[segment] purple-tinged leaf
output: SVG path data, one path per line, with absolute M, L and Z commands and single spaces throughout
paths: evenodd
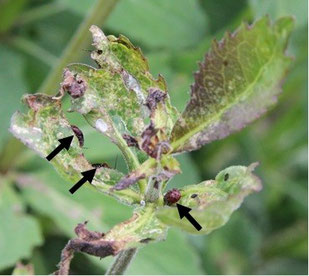
M 190 151 L 195 150 L 207 143 L 223 138 L 236 131 L 241 129 L 267 111 L 269 107 L 276 103 L 282 81 L 291 62 L 291 58 L 284 55 L 289 35 L 293 27 L 293 19 L 289 17 L 284 17 L 271 24 L 269 17 L 264 17 L 251 26 L 244 24 L 233 34 L 227 33 L 221 42 L 214 41 L 211 49 L 206 55 L 204 60 L 199 66 L 199 70 L 195 75 L 195 82 L 191 88 L 191 98 L 184 111 L 174 126 L 171 137 L 171 144 L 174 152 Z

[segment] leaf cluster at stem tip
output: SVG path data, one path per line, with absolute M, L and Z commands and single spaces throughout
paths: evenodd
M 79 251 L 98 256 L 115 255 L 124 250 L 140 247 L 147 243 L 164 239 L 169 227 L 177 227 L 193 234 L 207 234 L 225 224 L 231 215 L 241 204 L 246 196 L 261 189 L 260 179 L 252 173 L 257 163 L 246 166 L 232 166 L 221 171 L 214 179 L 164 193 L 170 179 L 181 172 L 178 161 L 174 158 L 175 154 L 196 150 L 205 144 L 223 138 L 243 128 L 263 114 L 276 103 L 282 81 L 291 62 L 291 58 L 285 55 L 288 39 L 293 27 L 293 20 L 289 17 L 283 17 L 274 22 L 265 16 L 250 26 L 244 23 L 233 33 L 226 33 L 221 41 L 213 41 L 211 48 L 199 66 L 199 70 L 195 73 L 190 99 L 182 114 L 171 104 L 164 78 L 160 74 L 156 79 L 150 74 L 148 63 L 140 49 L 136 47 L 124 36 L 106 36 L 97 26 L 91 26 L 94 49 L 91 53 L 91 58 L 97 63 L 97 68 L 82 64 L 70 64 L 63 70 L 63 78 L 57 95 L 34 94 L 23 96 L 23 103 L 28 106 L 28 111 L 24 113 L 16 112 L 12 117 L 10 131 L 22 142 L 44 158 L 59 145 L 59 139 L 74 135 L 69 149 L 60 151 L 50 162 L 59 173 L 72 184 L 81 179 L 81 172 L 96 169 L 93 179 L 88 186 L 115 198 L 125 204 L 136 206 L 132 218 L 118 225 L 99 237 L 81 226 L 76 230 L 78 237 L 68 245 L 67 252 Z M 103 164 L 92 164 L 85 157 L 83 151 L 83 134 L 79 128 L 70 124 L 62 107 L 62 100 L 65 95 L 69 95 L 71 102 L 70 112 L 78 112 L 97 131 L 111 140 L 120 150 L 126 162 L 129 171 L 126 175 Z M 188 220 L 180 219 L 176 207 L 176 202 L 192 209 L 191 214 L 201 225 L 201 230 L 197 231 Z M 85 250 L 85 246 L 100 248 L 100 251 Z

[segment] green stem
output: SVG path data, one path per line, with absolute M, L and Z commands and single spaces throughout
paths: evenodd
M 136 156 L 128 146 L 126 142 L 117 130 L 115 130 L 117 138 L 117 145 L 121 151 L 126 161 L 129 171 L 133 171 L 139 168 L 140 164 Z M 142 195 L 145 193 L 146 186 L 147 184 L 146 180 L 140 180 L 139 182 L 138 180 L 138 184 L 140 192 Z
M 56 94 L 56 91 L 61 79 L 63 69 L 68 63 L 79 60 L 82 54 L 82 50 L 90 43 L 91 39 L 90 35 L 88 31 L 89 27 L 93 24 L 102 25 L 107 18 L 110 13 L 117 2 L 117 0 L 98 0 L 82 23 L 81 23 L 57 64 L 55 65 L 45 81 L 39 90 L 47 94 Z M 3 148 L 3 150 L 0 155 L 0 171 L 6 171 L 13 167 L 18 159 L 20 154 L 25 148 L 18 140 L 12 137 L 8 141 L 7 146 Z M 14 149 L 14 154 L 11 154 L 9 149 Z
M 125 271 L 132 260 L 136 254 L 137 253 L 137 249 L 135 248 L 133 248 L 120 252 L 115 261 L 106 273 L 106 275 L 120 275 L 124 274 Z

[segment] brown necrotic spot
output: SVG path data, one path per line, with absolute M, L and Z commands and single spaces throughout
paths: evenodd
M 129 147 L 134 147 L 139 148 L 138 141 L 132 136 L 127 134 L 123 134 L 122 138 L 123 136 L 123 138 L 126 142 Z
M 71 129 L 72 129 L 79 142 L 80 147 L 83 147 L 84 143 L 84 136 L 82 132 L 77 126 L 73 125 L 71 125 Z
M 86 229 L 86 227 L 87 221 L 83 223 L 80 223 L 76 226 L 74 230 L 75 230 L 76 235 L 81 239 L 85 241 L 92 241 L 100 239 L 104 236 L 104 233 L 100 233 L 95 231 L 90 231 Z
M 180 191 L 178 189 L 174 188 L 173 189 L 168 191 L 164 196 L 164 201 L 166 205 L 171 205 L 177 202 L 178 202 L 181 197 Z
M 156 88 L 150 88 L 148 91 L 149 94 L 148 95 L 146 101 L 146 106 L 152 111 L 154 111 L 156 108 L 158 103 L 164 101 L 167 95 L 162 91 Z
M 159 141 L 159 139 L 157 135 L 158 130 L 154 128 L 154 124 L 151 122 L 146 128 L 141 135 L 141 140 L 142 138 L 141 144 L 141 148 L 150 156 L 154 158 L 156 158 L 156 146 Z
M 170 145 L 168 141 L 160 141 L 159 138 L 158 133 L 160 130 L 155 128 L 153 123 L 151 120 L 151 122 L 145 129 L 141 135 L 141 137 L 140 148 L 144 151 L 150 156 L 157 159 L 163 154 L 167 154 L 170 149 Z
M 76 252 L 82 252 L 95 256 L 103 258 L 107 256 L 113 255 L 117 254 L 115 249 L 113 245 L 114 245 L 114 242 L 101 240 L 93 241 L 88 242 L 81 239 L 71 239 L 68 245 L 68 248 L 73 250 Z
M 73 74 L 70 70 L 66 69 L 64 72 L 64 79 L 61 85 L 61 87 L 63 91 L 67 91 L 69 95 L 73 98 L 78 98 L 83 96 L 87 88 L 87 84 L 85 80 L 80 76 L 77 74 Z

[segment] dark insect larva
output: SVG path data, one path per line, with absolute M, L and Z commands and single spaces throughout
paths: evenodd
M 227 172 L 224 176 L 224 181 L 227 181 L 229 178 L 229 174 Z
M 174 188 L 173 189 L 168 191 L 164 196 L 164 203 L 167 205 L 171 205 L 177 202 L 178 202 L 181 197 L 180 191 L 178 189 Z
M 195 198 L 199 195 L 196 194 L 193 194 L 192 193 L 191 198 Z
M 146 244 L 155 239 L 151 238 L 146 238 L 139 241 L 141 243 L 146 243 Z
M 79 142 L 80 147 L 83 147 L 84 143 L 84 136 L 82 132 L 77 126 L 73 125 L 71 125 L 71 129 L 72 129 Z
M 98 168 L 103 168 L 101 167 L 106 168 L 112 168 L 105 162 L 103 163 L 96 163 L 92 164 L 92 168 L 93 167 L 97 169 Z

